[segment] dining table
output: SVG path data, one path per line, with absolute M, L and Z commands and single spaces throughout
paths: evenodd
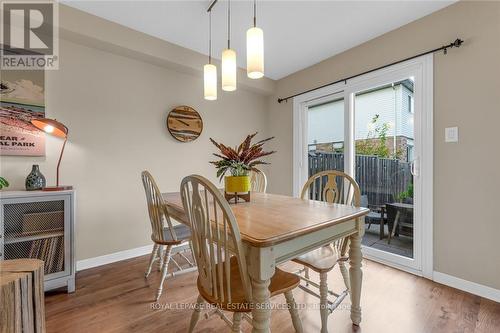
M 362 262 L 361 241 L 364 231 L 364 216 L 370 211 L 366 208 L 340 204 L 333 204 L 320 201 L 306 200 L 283 195 L 252 192 L 250 202 L 242 202 L 230 205 L 234 214 L 240 231 L 252 287 L 252 303 L 260 306 L 252 306 L 252 319 L 253 333 L 259 333 L 270 332 L 271 305 L 269 289 L 270 281 L 275 272 L 276 266 L 322 246 L 326 245 L 344 237 L 350 237 L 349 255 L 350 296 L 351 300 L 350 317 L 354 325 L 359 325 L 361 321 L 361 309 L 360 304 L 362 281 Z M 182 223 L 190 225 L 179 192 L 161 194 L 165 200 L 170 217 Z

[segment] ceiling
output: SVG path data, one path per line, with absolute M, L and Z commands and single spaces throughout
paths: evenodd
M 257 25 L 264 30 L 265 46 L 265 75 L 272 79 L 279 79 L 406 24 L 449 5 L 455 1 L 274 1 L 258 0 L 257 5 Z M 142 32 L 199 52 L 208 55 L 208 17 L 206 10 L 211 1 L 66 1 L 61 2 L 73 7 Z M 246 68 L 246 30 L 252 25 L 253 1 L 231 1 L 232 22 L 231 27 L 231 46 L 237 51 L 239 67 Z M 220 0 L 213 9 L 212 22 L 213 56 L 220 59 L 221 50 L 227 45 L 227 1 Z

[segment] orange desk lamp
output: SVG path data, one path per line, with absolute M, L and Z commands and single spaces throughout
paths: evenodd
M 41 190 L 46 191 L 56 191 L 67 190 L 72 189 L 72 186 L 59 186 L 59 169 L 64 150 L 68 135 L 68 129 L 65 125 L 61 123 L 56 120 L 45 118 L 35 118 L 30 121 L 34 126 L 40 130 L 44 131 L 46 133 L 59 138 L 64 138 L 64 143 L 63 143 L 57 166 L 56 179 L 56 186 L 45 187 Z

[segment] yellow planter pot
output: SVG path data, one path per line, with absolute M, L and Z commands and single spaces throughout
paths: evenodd
M 250 180 L 250 176 L 226 176 L 225 179 L 225 191 L 228 193 L 246 193 L 250 191 L 251 185 Z

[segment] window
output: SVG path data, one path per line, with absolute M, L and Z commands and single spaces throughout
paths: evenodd
M 408 95 L 408 109 L 410 113 L 414 113 L 414 99 L 412 95 Z

